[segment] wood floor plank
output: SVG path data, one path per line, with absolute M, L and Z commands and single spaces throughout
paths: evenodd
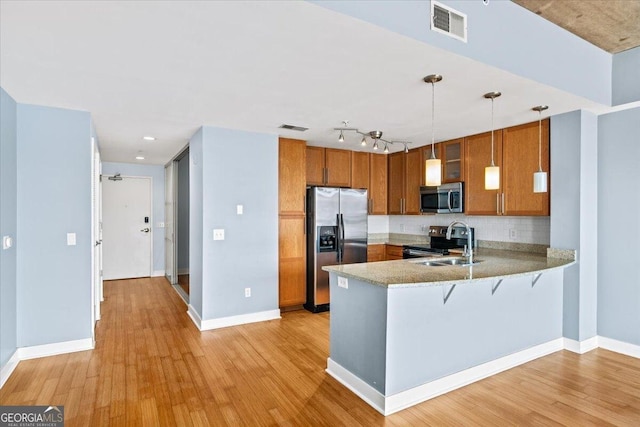
M 0 404 L 65 405 L 66 426 L 174 425 L 193 426 L 492 426 L 518 425 L 535 426 L 640 426 L 640 360 L 601 349 L 581 355 L 560 351 L 386 417 L 381 415 L 325 372 L 329 348 L 329 313 L 312 314 L 304 311 L 282 313 L 282 319 L 209 331 L 198 331 L 186 313 L 184 302 L 163 277 L 105 282 L 105 300 L 102 306 L 102 317 L 96 329 L 96 346 L 94 350 L 25 361 L 21 362 L 0 392 Z

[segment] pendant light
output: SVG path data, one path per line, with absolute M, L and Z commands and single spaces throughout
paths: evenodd
M 501 92 L 494 92 L 485 93 L 484 97 L 492 100 L 492 109 L 491 116 L 492 120 L 491 131 L 491 162 L 490 166 L 485 167 L 485 190 L 496 190 L 500 188 L 500 170 L 499 166 L 496 166 L 494 162 L 494 99 L 501 96 Z
M 432 128 L 431 151 L 430 158 L 425 161 L 425 186 L 437 186 L 441 185 L 442 167 L 441 160 L 436 158 L 434 149 L 435 139 L 435 124 L 434 120 L 435 112 L 435 83 L 442 80 L 442 76 L 437 74 L 434 74 L 424 77 L 423 81 L 432 85 L 432 111 L 431 124 Z
M 537 172 L 534 172 L 533 189 L 533 193 L 543 193 L 547 192 L 547 172 L 542 171 L 542 147 L 541 138 L 542 134 L 541 115 L 542 111 L 547 110 L 549 106 L 543 105 L 539 105 L 531 109 L 539 113 L 539 157 L 539 168 Z

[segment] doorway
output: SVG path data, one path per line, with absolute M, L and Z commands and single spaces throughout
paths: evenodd
M 117 174 L 102 181 L 102 198 L 103 222 L 102 226 L 103 280 L 110 280 L 151 276 L 152 266 L 152 238 L 153 228 L 151 223 L 152 199 L 151 177 L 124 177 Z
M 190 282 L 189 261 L 189 207 L 190 201 L 189 166 L 189 148 L 187 147 L 165 166 L 165 223 L 166 227 L 165 240 L 165 276 L 185 302 L 189 304 L 189 286 Z

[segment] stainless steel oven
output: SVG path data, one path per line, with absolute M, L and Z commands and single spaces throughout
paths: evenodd
M 432 187 L 428 186 L 424 186 L 420 187 L 421 213 L 463 213 L 463 183 L 459 182 Z

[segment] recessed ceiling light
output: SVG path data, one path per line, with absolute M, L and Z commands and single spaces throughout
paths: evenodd
M 146 158 L 142 156 L 136 156 L 135 159 L 138 160 L 143 160 Z
M 156 138 L 151 136 L 144 136 L 143 139 L 147 141 L 152 141 L 156 140 Z

